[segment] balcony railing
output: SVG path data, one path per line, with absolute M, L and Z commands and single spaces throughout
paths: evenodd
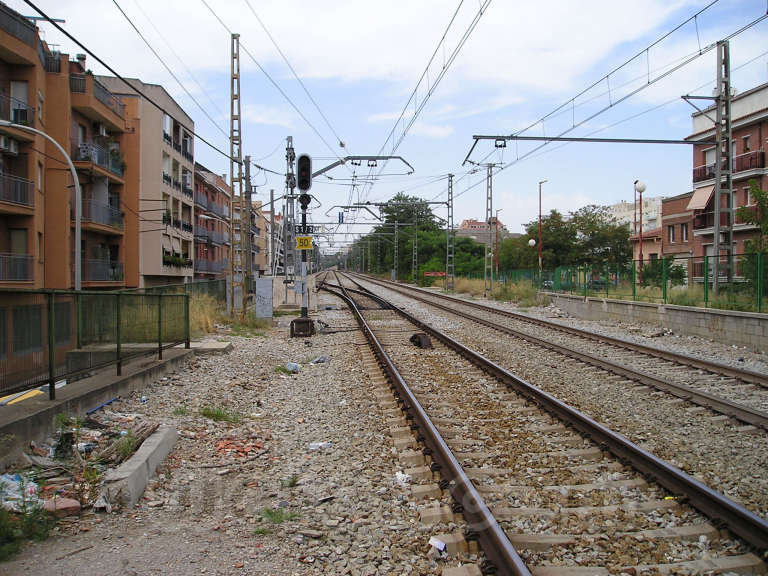
M 163 249 L 162 258 L 163 264 L 167 266 L 186 268 L 193 266 L 193 261 L 186 256 Z
M 174 178 L 172 181 L 172 184 L 175 189 L 180 190 L 181 190 L 181 182 L 177 179 Z
M 191 222 L 183 221 L 182 221 L 181 225 L 181 229 L 186 232 L 193 232 L 194 228 Z
M 180 143 L 176 141 L 175 140 L 172 144 L 173 149 L 178 152 L 181 152 L 182 148 Z
M 229 218 L 229 214 L 227 209 L 219 204 L 211 202 L 208 207 L 209 210 L 218 216 L 224 218 Z
M 211 231 L 204 227 L 200 226 L 194 226 L 194 237 L 202 239 L 209 239 Z
M 198 192 L 194 192 L 194 198 L 195 204 L 207 210 L 209 207 L 207 196 Z
M 0 119 L 7 120 L 17 124 L 28 125 L 33 125 L 35 109 L 24 102 L 6 95 L 0 95 Z
M 181 189 L 183 194 L 187 195 L 188 197 L 193 198 L 193 191 L 191 187 L 185 184 L 182 184 L 182 188 Z
M 213 260 L 199 259 L 200 258 L 194 260 L 194 270 L 200 272 L 214 273 L 218 273 L 222 272 L 227 264 L 227 260 Z
M 20 40 L 31 47 L 36 47 L 36 31 L 35 27 L 28 19 L 16 14 L 8 8 L 4 4 L 0 3 L 0 29 Z
M 112 261 L 108 259 L 84 259 L 82 262 L 83 280 L 93 282 L 119 282 L 124 280 L 124 268 L 122 263 Z
M 102 103 L 113 112 L 122 118 L 124 117 L 124 111 L 125 107 L 120 98 L 113 94 L 97 80 L 93 77 L 93 91 L 94 97 Z M 88 75 L 82 74 L 76 74 L 70 73 L 70 91 L 74 93 L 79 93 L 83 94 L 87 93 L 87 81 Z
M 27 207 L 34 207 L 34 183 L 29 180 L 8 174 L 5 174 L 0 177 L 0 201 L 19 205 Z
M 20 254 L 0 253 L 0 282 L 23 281 L 30 281 L 34 278 L 32 276 L 33 268 L 33 256 L 26 254 Z
M 172 183 L 172 179 L 170 175 L 168 173 L 164 172 L 163 171 L 162 178 L 163 182 L 170 186 Z
M 72 140 L 72 160 L 79 161 L 91 162 L 104 168 L 119 176 L 123 176 L 123 161 L 120 155 L 119 148 L 114 148 L 108 151 L 101 146 L 92 142 L 79 142 Z
M 172 221 L 173 227 L 180 229 L 181 227 L 181 219 L 177 218 L 173 218 Z
M 182 151 L 182 156 L 187 160 L 190 162 L 194 162 L 193 154 L 184 148 Z
M 124 220 L 123 215 L 120 210 L 112 206 L 93 200 L 83 200 L 82 217 L 83 220 L 108 226 L 122 230 L 124 225 Z
M 172 140 L 171 135 L 167 132 L 164 129 L 163 131 L 163 139 L 166 143 L 171 144 Z
M 749 170 L 765 168 L 765 151 L 758 150 L 739 155 L 733 158 L 733 170 L 734 174 L 740 172 Z M 693 168 L 693 181 L 697 182 L 714 178 L 715 164 L 709 164 Z M 725 164 L 721 167 L 725 170 Z

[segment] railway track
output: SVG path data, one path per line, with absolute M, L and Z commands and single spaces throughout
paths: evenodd
M 568 574 L 671 573 L 762 573 L 767 568 L 758 555 L 768 547 L 768 525 L 765 521 L 594 421 L 377 296 L 348 288 L 349 282 L 337 277 L 338 286 L 323 285 L 348 303 L 388 377 L 394 391 L 435 470 L 443 475 L 442 487 L 450 492 L 471 527 L 462 537 L 477 538 L 493 568 L 500 574 Z M 416 348 L 408 339 L 415 330 L 431 334 L 435 348 Z M 743 541 L 730 537 L 730 533 L 739 535 Z
M 379 285 L 440 309 L 473 321 L 503 333 L 555 351 L 563 355 L 608 371 L 629 381 L 643 384 L 736 419 L 746 424 L 768 429 L 768 375 L 758 373 L 651 347 L 574 328 L 481 304 L 367 277 L 365 281 Z

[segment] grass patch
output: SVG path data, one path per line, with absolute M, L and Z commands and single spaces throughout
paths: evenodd
M 190 297 L 190 328 L 191 334 L 195 337 L 214 332 L 216 324 L 220 324 L 226 321 L 225 309 L 221 301 L 208 294 L 192 294 Z
M 239 414 L 232 412 L 227 412 L 224 408 L 205 406 L 200 411 L 201 415 L 209 419 L 219 422 L 223 421 L 233 423 L 237 423 L 241 420 L 241 416 Z
M 117 441 L 116 452 L 118 456 L 118 461 L 123 461 L 130 457 L 136 449 L 138 445 L 138 440 L 134 434 L 129 431 Z
M 290 375 L 294 373 L 288 370 L 285 366 L 281 365 L 279 365 L 274 368 L 274 372 L 278 374 Z
M 292 488 L 298 485 L 298 481 L 299 479 L 297 474 L 292 474 L 289 478 L 281 480 L 281 486 L 284 488 Z
M 298 517 L 298 513 L 291 511 L 287 511 L 280 508 L 265 508 L 260 511 L 261 519 L 269 522 L 273 524 L 280 524 L 286 521 L 294 520 Z
M 259 527 L 254 530 L 253 534 L 258 536 L 261 535 L 268 535 L 272 534 L 272 529 L 264 527 Z
M 265 335 L 263 331 L 264 330 L 272 327 L 272 320 L 268 318 L 258 318 L 252 312 L 243 317 L 236 317 L 229 321 L 231 333 L 234 335 L 248 337 L 261 337 Z
M 299 309 L 274 309 L 273 312 L 273 317 L 290 316 L 297 316 L 301 313 Z
M 11 512 L 0 506 L 0 562 L 9 559 L 19 550 L 23 542 L 29 540 L 41 541 L 46 539 L 55 524 L 54 519 L 40 507 L 30 507 L 26 506 L 20 513 Z
M 179 406 L 174 409 L 172 413 L 175 416 L 188 416 L 190 413 L 189 409 L 185 406 Z

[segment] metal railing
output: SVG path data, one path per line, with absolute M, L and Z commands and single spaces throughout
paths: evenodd
M 210 202 L 208 208 L 209 210 L 218 216 L 224 218 L 228 219 L 229 217 L 228 209 L 221 205 L 213 202 Z
M 33 280 L 33 256 L 28 254 L 0 253 L 0 282 L 30 281 Z
M 733 157 L 733 172 L 735 173 L 755 169 L 765 168 L 765 152 L 761 150 L 757 150 L 738 155 Z M 715 164 L 708 164 L 693 168 L 693 183 L 714 178 Z M 725 169 L 724 162 L 721 168 Z
M 35 108 L 22 101 L 7 95 L 0 95 L 0 119 L 8 120 L 14 123 L 25 125 L 31 125 L 34 120 Z
M 124 264 L 119 262 L 114 262 L 108 259 L 83 259 L 82 263 L 83 269 L 83 280 L 93 282 L 120 282 L 124 280 Z
M 101 102 L 116 114 L 122 118 L 124 117 L 125 106 L 119 97 L 113 94 L 104 86 L 100 82 L 94 78 L 93 83 L 94 88 L 93 89 L 95 98 Z
M 119 148 L 114 148 L 109 151 L 97 144 L 89 141 L 83 142 L 79 142 L 73 139 L 71 142 L 72 158 L 75 161 L 79 161 L 92 162 L 106 169 L 119 176 L 123 175 L 122 159 L 120 156 Z
M 209 238 L 212 231 L 202 226 L 197 226 L 197 224 L 194 228 L 194 235 L 196 238 L 207 239 Z
M 206 210 L 210 209 L 209 208 L 209 204 L 207 196 L 198 192 L 194 192 L 194 198 L 195 204 L 201 207 Z
M 208 260 L 197 258 L 194 262 L 194 270 L 198 272 L 215 273 L 221 273 L 225 268 L 228 262 L 221 260 Z
M 36 46 L 37 39 L 36 28 L 28 19 L 22 17 L 11 10 L 0 2 L 0 28 L 4 31 L 32 47 Z
M 32 290 L 2 290 L 0 295 L 3 305 L 0 309 L 0 390 L 0 396 L 46 385 L 51 399 L 55 397 L 55 382 L 75 379 L 98 369 L 116 365 L 117 375 L 121 374 L 123 363 L 131 358 L 156 354 L 162 359 L 163 350 L 183 343 L 189 348 L 189 296 L 185 294 L 157 293 Z
M 123 229 L 124 223 L 124 217 L 120 210 L 108 204 L 89 199 L 83 202 L 82 216 L 83 220 L 105 225 L 119 229 Z
M 27 207 L 34 207 L 34 183 L 27 179 L 8 174 L 0 175 L 0 202 L 11 203 Z

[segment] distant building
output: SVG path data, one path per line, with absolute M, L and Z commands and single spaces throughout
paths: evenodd
M 623 201 L 606 207 L 611 215 L 620 223 L 626 225 L 631 234 L 639 233 L 640 211 L 640 207 L 639 203 Z M 642 224 L 643 230 L 649 230 L 659 227 L 660 223 L 662 196 L 644 197 L 642 204 Z M 635 223 L 637 218 L 637 228 L 639 229 L 635 230 Z
M 647 230 L 644 228 L 642 234 L 642 260 L 645 264 L 650 261 L 654 261 L 662 257 L 662 233 L 661 228 L 655 228 Z M 640 234 L 634 234 L 629 237 L 633 247 L 633 260 L 640 261 Z
M 230 235 L 229 216 L 231 192 L 225 177 L 213 173 L 200 164 L 195 162 L 194 185 L 195 219 L 194 236 L 194 279 L 213 279 L 222 278 L 229 273 Z
M 139 286 L 144 287 L 187 282 L 193 279 L 194 185 L 193 135 L 194 123 L 162 86 L 143 82 L 137 79 L 128 79 L 129 83 L 140 90 L 170 113 L 166 115 L 137 92 L 128 88 L 122 80 L 111 77 L 99 76 L 95 78 L 113 94 L 117 94 L 126 107 L 127 119 L 135 129 L 124 135 L 136 151 L 135 158 L 137 169 L 130 175 L 139 186 L 139 212 L 141 216 L 139 224 Z
M 497 223 L 495 217 L 490 218 L 490 224 L 484 221 L 480 221 L 475 219 L 466 219 L 462 220 L 461 225 L 456 230 L 456 237 L 468 237 L 482 244 L 484 244 L 492 238 L 491 231 L 491 226 L 495 227 Z M 499 218 L 497 231 L 499 240 L 506 238 L 518 237 L 522 234 L 510 233 Z

